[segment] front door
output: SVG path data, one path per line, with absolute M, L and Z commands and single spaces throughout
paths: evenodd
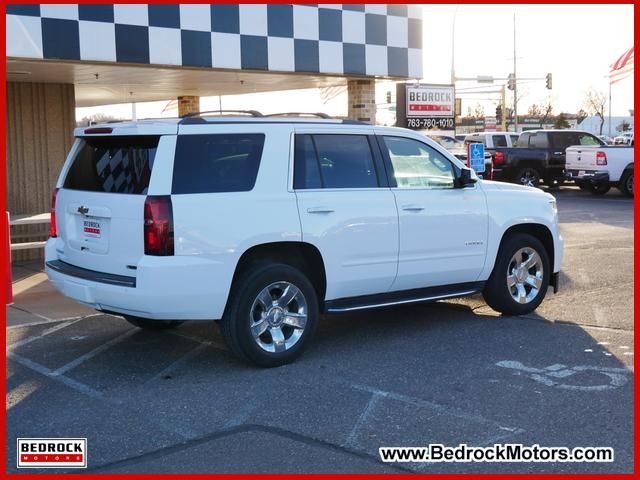
M 486 199 L 483 192 L 477 184 L 464 188 L 456 188 L 455 183 L 458 167 L 442 153 L 423 142 L 405 137 L 386 135 L 379 137 L 381 148 L 391 170 L 392 191 L 395 195 L 399 219 L 400 246 L 397 278 L 392 287 L 393 291 L 471 282 L 476 281 L 484 266 L 488 227 Z

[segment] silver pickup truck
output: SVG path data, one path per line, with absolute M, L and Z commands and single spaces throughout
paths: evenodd
M 588 190 L 597 195 L 605 194 L 612 186 L 616 187 L 626 196 L 633 197 L 634 167 L 634 146 L 570 146 L 566 151 L 566 170 L 568 179 L 573 180 L 580 188 Z

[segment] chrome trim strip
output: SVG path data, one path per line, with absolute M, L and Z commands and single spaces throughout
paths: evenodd
M 384 307 L 398 305 L 416 303 L 428 301 L 459 297 L 470 295 L 481 291 L 477 289 L 473 289 L 445 294 L 422 297 L 413 299 L 393 301 L 375 304 L 367 304 L 350 307 L 331 307 L 327 309 L 327 313 L 339 313 Z

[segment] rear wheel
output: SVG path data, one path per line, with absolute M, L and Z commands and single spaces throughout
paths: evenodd
M 595 184 L 590 184 L 588 185 L 588 189 L 592 194 L 597 195 L 603 195 L 607 193 L 610 189 L 610 185 L 602 183 L 593 183 Z
M 551 274 L 551 269 L 548 254 L 540 241 L 529 234 L 517 233 L 511 235 L 504 240 L 497 257 L 493 271 L 487 282 L 483 291 L 483 296 L 488 305 L 495 310 L 507 315 L 521 315 L 530 313 L 536 309 L 545 297 Z
M 149 330 L 162 330 L 174 328 L 183 323 L 183 321 L 179 320 L 161 320 L 147 319 L 139 317 L 125 315 L 124 317 L 128 322 L 137 327 Z
M 236 356 L 264 367 L 273 367 L 283 365 L 291 362 L 301 355 L 313 335 L 319 314 L 317 297 L 314 287 L 305 275 L 297 269 L 286 264 L 270 263 L 262 263 L 248 271 L 234 283 L 227 308 L 222 318 L 221 329 L 226 343 Z
M 618 187 L 623 194 L 630 197 L 634 197 L 634 174 L 632 169 L 625 171 L 622 176 L 619 183 Z
M 534 187 L 538 187 L 540 182 L 540 174 L 538 170 L 532 167 L 525 167 L 518 170 L 518 171 L 515 177 L 515 182 L 522 185 Z

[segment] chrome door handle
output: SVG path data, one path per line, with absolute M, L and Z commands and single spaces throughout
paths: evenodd
M 307 212 L 311 214 L 325 214 L 332 213 L 335 211 L 334 210 L 328 207 L 312 207 L 314 208 L 309 208 L 308 207 Z
M 425 210 L 424 209 L 424 207 L 422 207 L 415 205 L 406 205 L 402 207 L 402 210 L 407 211 L 411 211 L 416 212 Z

